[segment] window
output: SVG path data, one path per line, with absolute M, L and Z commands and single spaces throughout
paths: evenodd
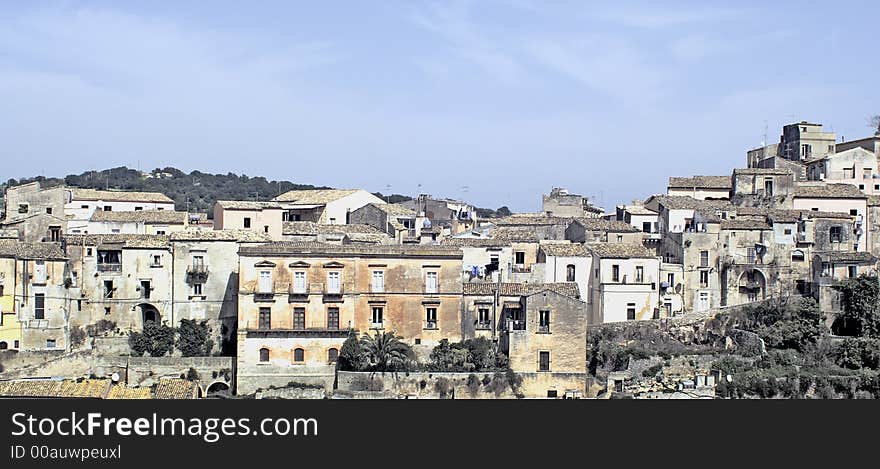
M 161 255 L 153 255 L 153 266 L 160 266 L 161 264 Z M 195 257 L 194 260 L 195 262 Z
M 56 347 L 56 340 L 54 339 L 47 339 L 46 343 L 46 347 L 51 349 Z
M 246 228 L 250 228 L 251 226 L 251 218 L 247 217 L 246 216 L 243 220 L 243 227 Z
M 874 190 L 876 191 L 880 191 L 880 184 L 875 184 L 874 186 Z
M 293 330 L 305 330 L 305 308 L 301 307 L 295 307 L 293 313 Z
M 792 233 L 792 229 L 790 228 L 785 228 L 784 230 L 784 234 L 787 235 L 791 235 Z
M 858 186 L 859 190 L 865 190 L 865 185 L 863 184 L 859 184 Z
M 264 225 L 264 233 L 269 233 L 269 227 L 268 225 Z
M 294 293 L 306 293 L 306 272 L 302 271 L 294 271 L 294 282 L 293 286 L 294 290 Z
M 550 332 L 550 310 L 540 310 L 539 313 L 539 319 L 538 332 Z
M 853 265 L 851 265 L 847 267 L 848 271 L 848 276 L 851 278 L 856 278 L 858 275 L 857 270 L 857 266 Z
M 261 348 L 259 351 L 259 360 L 262 364 L 263 363 L 269 362 L 269 358 L 270 354 L 268 348 Z
M 805 258 L 804 252 L 799 250 L 796 250 L 792 252 L 792 262 L 804 262 Z
M 28 204 L 19 204 L 18 211 L 18 213 L 28 213 L 29 209 L 29 208 Z
M 300 348 L 295 348 L 293 354 L 293 361 L 297 363 L 301 363 L 304 362 L 304 349 Z
M 489 308 L 478 308 L 478 328 L 487 328 L 490 322 L 489 318 L 490 316 L 490 312 Z
M 709 272 L 706 270 L 701 270 L 699 276 L 700 287 L 703 288 L 708 288 L 709 286 Z
M 341 292 L 340 277 L 340 271 L 330 271 L 327 275 L 327 293 L 332 293 L 337 294 Z
M 379 306 L 373 306 L 372 309 L 371 323 L 372 327 L 377 328 L 381 328 L 383 323 L 383 307 Z
M 271 271 L 264 270 L 259 272 L 259 293 L 273 293 L 273 288 L 271 275 Z
M 328 362 L 330 363 L 334 363 L 337 361 L 339 352 L 338 349 L 334 348 L 330 348 L 328 351 Z
M 550 351 L 539 351 L 539 366 L 538 371 L 550 371 Z
M 34 267 L 33 282 L 36 284 L 45 284 L 47 280 L 46 264 L 44 260 L 34 260 Z
M 623 235 L 617 235 L 617 242 L 622 242 L 623 240 Z
M 650 222 L 643 222 L 642 225 L 642 231 L 646 233 L 650 233 L 652 230 L 652 223 Z
M 840 226 L 831 226 L 829 233 L 829 242 L 842 242 L 842 230 Z
M 49 237 L 50 241 L 55 242 L 59 242 L 61 239 L 61 227 L 59 226 L 51 226 L 49 229 Z
M 869 168 L 864 168 L 863 171 L 863 179 L 871 179 L 872 175 L 872 170 Z
M 339 330 L 339 307 L 329 307 L 327 314 L 327 328 L 333 330 Z
M 566 267 L 566 278 L 568 282 L 574 282 L 575 280 L 576 267 L 572 264 L 568 264 Z
M 773 180 L 771 179 L 765 179 L 764 184 L 764 190 L 766 195 L 773 195 Z
M 519 265 L 523 265 L 525 262 L 525 252 L 521 251 L 517 251 L 516 253 L 515 251 L 515 264 Z
M 91 256 L 93 255 L 92 248 L 87 248 L 86 251 L 86 256 Z
M 143 207 L 141 206 L 137 206 L 133 209 L 136 211 L 142 211 L 143 209 Z
M 259 310 L 259 329 L 271 329 L 271 308 L 267 307 L 261 307 Z
M 34 294 L 34 319 L 45 319 L 45 294 L 41 293 Z
M 331 218 L 333 217 L 329 218 L 329 224 L 336 224 L 336 218 Z
M 619 276 L 620 270 L 619 265 L 612 265 L 612 281 L 615 282 L 619 282 L 620 278 L 620 274 Z
M 438 272 L 427 272 L 425 282 L 425 293 L 438 293 Z
M 855 209 L 851 209 L 850 208 L 849 213 L 852 216 L 856 216 L 858 215 L 858 211 Z
M 756 252 L 754 247 L 750 247 L 746 249 L 746 253 L 747 263 L 752 264 L 756 262 Z
M 143 280 L 140 282 L 141 292 L 141 297 L 144 299 L 150 299 L 151 291 L 151 282 L 148 280 Z
M 627 306 L 627 320 L 635 320 L 636 318 L 636 311 L 635 304 L 633 303 L 628 303 Z
M 112 310 L 110 306 L 108 306 L 104 308 L 105 315 L 110 315 L 112 312 Z
M 700 266 L 703 267 L 708 267 L 709 265 L 709 252 L 706 250 L 702 250 L 704 251 L 700 251 Z
M 113 294 L 115 289 L 112 280 L 105 280 L 104 283 L 104 297 L 107 298 L 113 298 Z
M 667 276 L 667 284 L 668 282 L 670 288 L 673 288 L 675 284 L 675 274 L 673 273 L 668 273 Z
M 427 307 L 426 310 L 426 329 L 437 329 L 437 307 Z
M 644 281 L 644 267 L 642 266 L 636 266 L 635 269 L 635 282 L 638 283 L 643 283 Z
M 203 290 L 202 286 L 204 286 L 200 283 L 195 283 L 192 285 L 193 291 L 193 295 L 198 296 L 204 295 L 203 294 Z
M 372 281 L 371 288 L 372 292 L 377 293 L 384 292 L 384 288 L 385 284 L 384 279 L 384 271 L 378 270 L 374 270 L 372 273 Z
M 164 230 L 157 230 L 156 233 L 158 235 L 165 235 L 166 233 L 166 231 Z
M 801 147 L 801 159 L 809 159 L 811 156 L 811 145 L 809 144 L 802 144 Z
M 103 210 L 106 211 L 112 211 L 112 206 L 107 205 L 103 207 Z
M 47 215 L 48 214 L 52 214 L 53 212 L 53 211 L 52 207 L 46 207 L 45 211 Z

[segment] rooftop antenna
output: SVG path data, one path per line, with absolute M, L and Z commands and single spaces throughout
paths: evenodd
M 387 184 L 386 185 L 386 194 L 385 199 L 386 197 L 386 203 L 390 203 L 391 191 L 391 187 L 393 186 L 389 183 Z

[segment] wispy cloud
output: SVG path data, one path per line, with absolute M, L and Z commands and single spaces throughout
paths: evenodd
M 472 19 L 469 2 L 440 2 L 428 4 L 414 11 L 412 17 L 416 24 L 438 36 L 451 45 L 459 57 L 472 63 L 480 68 L 488 75 L 505 83 L 515 83 L 522 77 L 524 70 L 520 63 L 507 51 L 478 28 Z
M 697 6 L 689 8 L 674 6 L 662 5 L 658 2 L 651 5 L 615 6 L 603 6 L 591 10 L 586 14 L 593 19 L 616 23 L 635 28 L 666 28 L 697 24 L 702 24 L 740 19 L 746 17 L 749 13 L 746 9 L 712 6 Z

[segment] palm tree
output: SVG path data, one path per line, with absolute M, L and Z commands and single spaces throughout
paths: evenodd
M 364 357 L 374 371 L 384 372 L 387 371 L 398 371 L 406 369 L 412 355 L 412 350 L 406 343 L 402 342 L 402 337 L 397 336 L 392 332 L 383 332 L 377 331 L 375 337 L 365 333 L 361 340 L 361 349 Z

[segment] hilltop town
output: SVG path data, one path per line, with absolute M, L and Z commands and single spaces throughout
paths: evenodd
M 551 188 L 541 199 L 541 213 L 481 210 L 467 202 L 423 194 L 391 200 L 363 189 L 293 188 L 263 199 L 216 200 L 208 212 L 186 207 L 162 192 L 86 188 L 64 182 L 35 181 L 7 187 L 0 237 L 0 396 L 127 398 L 565 398 L 878 397 L 877 263 L 880 256 L 880 130 L 864 139 L 843 141 L 817 123 L 799 122 L 784 126 L 779 142 L 746 151 L 744 160 L 730 174 L 669 176 L 667 191 L 609 209 L 564 188 Z

